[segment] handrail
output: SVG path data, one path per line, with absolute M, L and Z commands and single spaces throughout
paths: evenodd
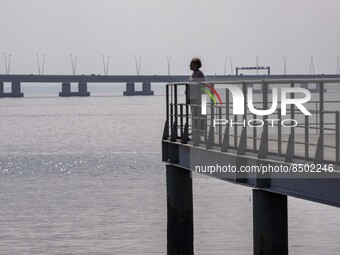
M 297 83 L 308 84 L 315 83 L 316 87 L 312 91 L 319 100 L 312 100 L 307 103 L 312 116 L 299 115 L 296 107 L 292 106 L 287 109 L 286 113 L 289 119 L 298 119 L 299 123 L 294 127 L 287 128 L 275 123 L 269 129 L 268 126 L 259 127 L 233 125 L 233 126 L 217 124 L 213 127 L 213 120 L 225 118 L 234 122 L 240 123 L 245 120 L 249 121 L 257 118 L 264 121 L 266 116 L 257 116 L 246 109 L 243 115 L 232 115 L 231 110 L 233 109 L 232 102 L 229 98 L 229 92 L 226 88 L 224 103 L 213 107 L 212 101 L 207 103 L 208 112 L 206 116 L 191 114 L 200 111 L 201 104 L 195 102 L 190 104 L 186 93 L 185 102 L 180 98 L 184 96 L 178 88 L 184 85 L 186 90 L 191 85 L 198 84 L 198 82 L 189 82 L 167 83 L 167 90 L 167 101 L 166 106 L 168 129 L 172 141 L 179 141 L 196 146 L 205 146 L 210 149 L 214 147 L 223 151 L 234 150 L 238 151 L 243 142 L 246 151 L 258 153 L 260 144 L 266 146 L 264 155 L 268 156 L 272 155 L 282 157 L 287 161 L 286 155 L 291 149 L 294 157 L 290 160 L 300 159 L 317 162 L 330 162 L 340 165 L 340 118 L 339 107 L 335 108 L 329 104 L 336 104 L 340 101 L 330 100 L 325 100 L 326 89 L 329 84 L 340 83 L 340 78 L 300 79 L 302 78 L 276 79 L 271 78 L 263 79 L 250 79 L 202 82 L 219 88 L 219 84 L 241 85 L 244 92 L 249 85 L 262 84 L 262 90 L 256 95 L 263 100 L 253 102 L 257 108 L 267 109 L 271 103 L 268 99 L 269 86 L 274 85 L 288 84 L 293 88 Z M 279 108 L 270 115 L 282 122 L 282 116 Z M 200 133 L 197 142 L 194 136 L 196 128 L 195 124 Z
M 234 80 L 216 81 L 196 82 L 180 82 L 168 83 L 168 85 L 187 85 L 200 83 L 217 84 L 242 84 L 246 83 L 251 84 L 251 83 L 260 84 L 264 83 L 277 84 L 283 84 L 288 83 L 286 84 L 295 83 L 321 83 L 319 82 L 328 83 L 340 83 L 340 77 L 338 78 L 324 78 L 316 79 L 312 78 L 300 79 L 302 78 L 294 79 L 275 79 L 271 78 L 263 79 L 255 79 L 251 80 L 249 79 L 245 79 L 239 80 L 241 79 Z

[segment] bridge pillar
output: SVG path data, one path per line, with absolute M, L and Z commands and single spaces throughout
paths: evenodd
M 21 83 L 19 82 L 12 82 L 11 86 L 12 90 L 11 94 L 8 96 L 13 97 L 23 97 L 24 95 L 21 91 Z
M 128 96 L 135 95 L 135 83 L 133 82 L 127 82 L 126 85 L 126 91 L 123 92 L 123 96 L 124 95 Z
M 79 82 L 78 85 L 78 96 L 90 96 L 90 92 L 87 91 L 87 83 L 85 82 Z
M 78 92 L 71 92 L 71 86 L 70 82 L 63 82 L 62 85 L 62 92 L 59 93 L 59 96 L 62 97 L 80 96 L 90 96 L 90 92 L 87 91 L 87 83 L 85 82 L 79 82 L 78 85 Z
M 190 171 L 171 165 L 166 165 L 166 175 L 167 197 L 167 255 L 173 255 L 182 254 L 189 255 L 194 254 L 193 245 L 193 206 L 192 185 L 192 181 Z
M 135 88 L 135 83 L 133 82 L 127 82 L 126 85 L 126 91 L 123 92 L 123 95 L 127 96 L 144 95 L 154 95 L 154 91 L 151 90 L 151 83 L 149 82 L 143 82 L 142 85 L 142 91 L 136 91 Z
M 143 82 L 142 85 L 142 89 L 143 95 L 154 95 L 154 93 L 155 92 L 151 91 L 151 83 L 149 82 Z
M 265 254 L 288 255 L 288 223 L 287 200 L 287 196 L 273 193 L 257 189 L 253 189 L 253 253 L 254 255 Z
M 3 82 L 0 82 L 0 98 L 4 93 L 4 86 Z
M 70 82 L 63 82 L 62 85 L 62 92 L 59 93 L 59 96 L 62 97 L 66 97 L 71 96 L 71 86 Z

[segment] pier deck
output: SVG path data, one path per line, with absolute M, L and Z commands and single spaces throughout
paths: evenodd
M 175 83 L 167 85 L 166 118 L 162 140 L 162 158 L 167 170 L 167 185 L 185 186 L 186 193 L 192 189 L 187 177 L 174 175 L 186 172 L 197 172 L 206 176 L 253 188 L 253 240 L 254 254 L 269 254 L 284 255 L 288 254 L 288 222 L 287 197 L 291 196 L 333 206 L 340 207 L 340 102 L 338 98 L 340 79 L 315 79 L 296 77 L 288 79 L 268 79 L 227 81 L 206 84 L 200 83 Z M 192 215 L 192 208 L 176 202 L 183 194 L 180 189 L 175 192 L 171 188 L 168 192 L 168 220 L 170 225 L 175 220 L 191 221 L 185 228 L 193 228 Z M 306 115 L 296 103 L 288 105 L 286 115 L 282 115 L 283 96 L 277 105 L 273 103 L 275 87 L 279 88 L 284 87 L 289 89 L 286 95 L 292 103 L 301 98 L 301 92 L 305 92 L 305 101 L 302 106 L 312 115 Z M 188 94 L 192 93 L 191 89 L 199 86 L 210 89 L 211 102 L 206 102 L 202 94 L 195 101 L 178 93 L 180 86 L 185 86 Z M 248 108 L 250 99 L 246 96 L 255 83 L 261 88 L 254 97 L 253 107 L 261 111 L 269 109 L 273 105 L 278 107 L 268 115 L 255 114 Z M 170 240 L 168 235 L 168 249 L 175 247 L 180 250 L 180 241 Z M 218 91 L 223 99 L 218 105 L 214 88 L 221 88 L 225 91 Z M 265 123 L 268 118 L 276 120 L 274 125 L 256 125 L 254 119 L 258 123 Z M 244 110 L 238 115 L 233 113 L 237 105 L 244 105 Z M 191 231 L 186 229 L 177 231 L 177 236 Z M 235 100 L 235 95 L 242 91 L 245 98 L 239 97 Z M 186 197 L 186 204 L 192 204 L 192 198 Z M 309 84 L 314 88 L 309 91 L 312 97 L 308 99 Z M 216 119 L 224 120 L 216 124 Z M 229 125 L 233 120 L 235 125 Z

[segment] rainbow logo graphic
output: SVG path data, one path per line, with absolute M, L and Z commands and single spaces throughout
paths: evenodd
M 206 115 L 207 113 L 206 109 L 207 107 L 207 95 L 211 96 L 209 97 L 213 100 L 215 107 L 217 103 L 217 101 L 216 99 L 217 98 L 220 104 L 222 105 L 222 101 L 220 96 L 218 92 L 216 91 L 212 85 L 204 83 L 199 83 L 202 85 L 206 87 L 207 88 L 199 88 L 206 94 L 202 94 L 201 97 L 201 113 L 202 115 Z M 215 95 L 217 97 L 215 98 Z

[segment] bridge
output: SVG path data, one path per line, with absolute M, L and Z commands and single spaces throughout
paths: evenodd
M 162 140 L 162 159 L 166 166 L 168 222 L 168 254 L 193 254 L 193 221 L 192 172 L 215 178 L 253 189 L 253 254 L 288 254 L 288 220 L 287 197 L 291 196 L 333 206 L 340 207 L 340 99 L 340 76 L 329 77 L 293 76 L 286 77 L 268 76 L 249 79 L 226 80 L 222 82 L 196 83 L 171 83 L 166 85 L 166 110 L 165 123 Z M 201 95 L 194 100 L 189 95 L 199 87 L 207 89 L 212 96 L 220 94 L 221 103 L 213 97 L 205 103 L 203 90 L 199 90 Z M 304 98 L 301 92 L 309 90 L 311 96 L 302 106 L 294 103 L 299 98 Z M 244 105 L 242 114 L 233 114 L 238 100 Z M 242 92 L 244 96 L 234 101 L 236 90 Z M 270 113 L 261 116 L 259 112 L 272 109 Z M 302 112 L 303 106 L 311 115 Z M 276 97 L 275 91 L 280 91 L 280 96 Z M 187 91 L 186 95 L 180 93 L 183 89 Z M 286 109 L 286 116 L 282 113 Z M 236 89 L 231 91 L 233 85 Z M 279 102 L 276 106 L 276 98 Z M 202 113 L 202 107 L 206 112 Z M 284 102 L 286 96 L 288 101 Z
M 21 87 L 22 83 L 58 83 L 62 84 L 59 96 L 69 97 L 72 96 L 90 96 L 90 93 L 87 88 L 87 83 L 126 83 L 126 90 L 123 95 L 153 95 L 153 91 L 151 89 L 151 83 L 158 83 L 177 82 L 186 81 L 189 79 L 189 75 L 98 75 L 94 74 L 88 75 L 37 75 L 31 74 L 29 75 L 0 75 L 0 97 L 23 97 L 24 95 L 21 91 Z M 11 83 L 11 93 L 4 93 L 4 83 Z M 71 83 L 78 83 L 78 92 L 71 92 Z M 135 83 L 139 83 L 142 83 L 142 91 L 135 91 Z M 223 80 L 225 76 L 213 76 L 215 80 Z
M 153 91 L 151 89 L 151 83 L 183 82 L 188 81 L 190 75 L 98 75 L 94 74 L 88 75 L 36 75 L 32 74 L 26 75 L 16 75 L 0 75 L 0 98 L 5 97 L 23 97 L 24 95 L 21 91 L 21 87 L 23 83 L 45 83 L 41 86 L 46 86 L 46 84 L 61 83 L 61 91 L 58 95 L 67 97 L 74 96 L 90 96 L 87 86 L 88 83 L 126 83 L 126 90 L 123 95 L 153 95 Z M 229 76 L 219 75 L 207 75 L 205 80 L 215 81 L 253 79 L 265 78 L 269 76 L 253 76 L 249 75 L 245 76 L 241 75 L 234 76 L 228 75 Z M 270 77 L 281 79 L 286 78 L 335 78 L 340 76 L 338 75 L 332 75 L 328 74 L 326 75 L 271 75 Z M 4 83 L 11 83 L 11 92 L 7 93 L 4 93 Z M 71 92 L 71 83 L 78 83 L 78 91 L 74 92 Z M 135 91 L 135 83 L 142 83 L 142 91 Z

